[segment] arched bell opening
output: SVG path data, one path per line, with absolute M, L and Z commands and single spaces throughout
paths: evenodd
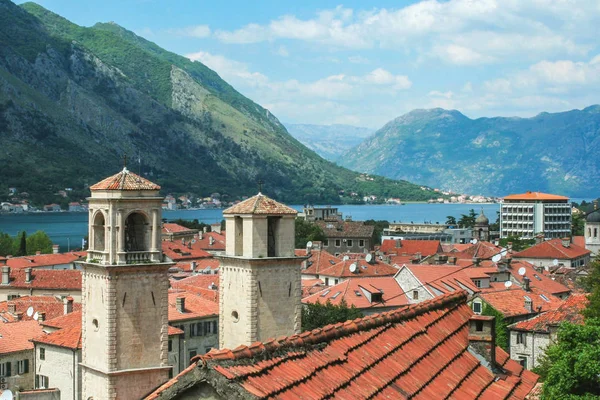
M 93 223 L 93 251 L 105 251 L 105 244 L 106 240 L 105 235 L 105 218 L 103 212 L 99 212 L 94 216 Z
M 147 229 L 149 222 L 146 216 L 139 212 L 132 212 L 127 218 L 125 222 L 124 240 L 126 252 L 132 252 L 149 251 L 149 239 Z

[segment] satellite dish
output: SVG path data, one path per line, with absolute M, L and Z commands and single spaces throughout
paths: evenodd
M 476 239 L 474 239 L 470 242 L 473 244 L 477 244 L 478 242 L 478 240 Z
M 518 274 L 522 276 L 524 276 L 526 272 L 526 271 L 525 267 L 521 267 L 518 271 Z
M 191 242 L 193 244 L 197 243 L 196 242 L 196 239 L 192 239 Z
M 34 316 L 33 314 L 33 319 L 37 321 L 39 317 L 39 316 L 38 312 L 35 312 Z
M 13 395 L 12 391 L 8 390 L 5 390 L 0 396 L 0 400 L 13 400 Z
M 556 266 L 560 263 L 559 262 L 558 259 L 554 259 L 553 261 L 553 265 Z
M 504 284 L 505 288 L 509 288 L 511 287 L 513 283 L 510 281 L 506 281 Z
M 357 263 L 352 263 L 349 268 L 349 269 L 351 273 L 355 273 L 358 272 L 358 268 L 356 264 Z
M 497 254 L 493 256 L 491 260 L 496 263 L 501 260 L 502 256 L 499 254 Z
M 34 308 L 32 306 L 28 307 L 28 308 L 26 312 L 27 316 L 30 317 L 32 316 L 34 312 Z
M 365 261 L 369 263 L 371 262 L 373 258 L 372 253 L 371 255 L 370 253 L 366 255 L 365 260 Z
M 313 244 L 313 243 L 312 241 L 308 241 L 306 245 L 307 248 L 312 248 Z
M 343 259 L 343 261 L 348 261 L 349 260 L 349 256 L 344 256 Z
M 508 254 L 508 250 L 506 249 L 502 249 L 502 251 L 500 253 L 501 256 L 504 257 Z

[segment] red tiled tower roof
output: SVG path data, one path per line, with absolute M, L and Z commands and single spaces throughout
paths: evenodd
M 524 369 L 501 349 L 496 348 L 496 365 L 504 372 L 498 376 L 482 364 L 469 347 L 469 323 L 473 314 L 466 302 L 467 292 L 461 291 L 405 308 L 333 325 L 296 335 L 229 349 L 214 350 L 205 355 L 192 358 L 196 363 L 149 395 L 146 399 L 169 399 L 197 384 L 211 384 L 224 398 L 297 399 L 363 399 L 370 398 L 393 399 L 434 399 L 447 397 L 461 399 L 485 398 L 522 399 L 532 390 L 538 379 L 537 375 Z
M 124 168 L 122 171 L 112 176 L 106 178 L 90 187 L 91 191 L 100 190 L 160 190 L 160 186 Z
M 223 214 L 251 214 L 274 215 L 296 215 L 298 212 L 294 209 L 276 201 L 260 193 L 231 207 L 223 211 Z

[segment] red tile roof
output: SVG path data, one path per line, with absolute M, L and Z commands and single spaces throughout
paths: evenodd
M 462 251 L 452 252 L 447 255 L 457 257 L 457 259 L 466 259 L 471 260 L 475 257 L 482 259 L 491 259 L 495 255 L 500 253 L 503 249 L 501 246 L 495 246 L 492 242 L 478 241 L 475 245 L 471 245 Z
M 577 294 L 569 297 L 555 310 L 549 311 L 527 320 L 522 321 L 515 324 L 510 325 L 511 329 L 526 331 L 544 332 L 549 333 L 549 328 L 557 326 L 563 322 L 568 322 L 576 324 L 583 324 L 583 316 L 581 313 L 587 306 L 589 302 L 586 294 Z
M 32 269 L 30 282 L 26 282 L 26 274 L 24 269 L 15 270 L 11 268 L 10 277 L 10 287 L 17 288 L 59 290 L 70 290 L 80 292 L 82 283 L 81 274 L 81 270 L 56 270 Z
M 398 307 L 410 304 L 408 299 L 394 277 L 369 277 L 367 278 L 358 278 L 350 279 L 338 284 L 324 289 L 302 300 L 304 304 L 313 303 L 319 303 L 324 304 L 328 301 L 335 305 L 339 304 L 344 300 L 348 306 L 354 306 L 360 309 L 372 309 L 390 307 Z M 374 301 L 369 299 L 371 293 L 381 293 L 383 299 Z
M 180 329 L 169 325 L 168 328 L 168 336 L 180 335 L 184 334 L 184 331 Z
M 195 248 L 189 243 L 184 244 L 179 240 L 175 241 L 162 241 L 161 245 L 163 253 L 173 261 L 191 260 L 189 261 L 205 258 L 210 258 L 214 256 L 207 252 L 198 248 Z
M 274 200 L 260 193 L 235 205 L 223 211 L 223 215 L 232 214 L 251 214 L 274 215 L 296 215 L 298 211 Z
M 590 254 L 590 251 L 575 244 L 570 243 L 568 247 L 563 246 L 562 241 L 559 237 L 555 239 L 547 240 L 542 242 L 522 251 L 513 254 L 512 258 L 526 258 L 547 259 L 570 260 L 585 256 Z
M 544 193 L 540 192 L 533 192 L 529 191 L 522 194 L 512 194 L 505 197 L 504 196 L 504 200 L 569 200 L 569 198 L 564 196 L 557 195 Z
M 33 338 L 42 334 L 42 326 L 36 321 L 18 321 L 20 322 L 8 323 L 0 323 L 0 354 L 4 354 L 33 349 L 33 344 L 29 341 Z
M 310 255 L 306 261 L 306 268 L 301 271 L 302 275 L 319 275 L 323 270 L 327 269 L 340 262 L 342 260 L 336 257 L 325 250 L 312 250 Z M 301 257 L 306 255 L 306 250 L 300 249 L 295 250 L 295 255 Z
M 360 221 L 321 221 L 314 221 L 323 231 L 327 238 L 364 238 L 369 239 L 373 236 L 374 226 L 372 225 L 367 225 Z
M 479 267 L 467 268 L 460 266 L 416 264 L 407 264 L 406 267 L 430 292 L 435 293 L 430 289 L 434 288 L 443 293 L 447 293 L 466 288 L 472 292 L 476 293 L 482 290 L 473 283 L 472 279 L 483 278 L 489 278 L 490 274 L 497 273 L 497 268 L 491 268 Z
M 186 320 L 210 317 L 217 317 L 219 312 L 219 304 L 213 300 L 200 295 L 179 289 L 169 290 L 168 301 L 168 316 L 169 322 L 177 322 Z M 184 312 L 180 313 L 177 309 L 176 304 L 177 297 L 185 297 Z
M 510 265 L 510 271 L 513 279 L 522 284 L 525 276 L 530 279 L 530 286 L 538 288 L 554 295 L 564 294 L 570 292 L 570 289 L 564 285 L 541 272 L 537 272 L 533 266 L 533 265 L 527 262 L 519 260 L 513 260 Z M 519 270 L 524 267 L 525 273 L 524 275 L 519 275 Z
M 160 186 L 155 184 L 148 180 L 124 168 L 122 171 L 99 182 L 90 187 L 90 191 L 103 190 L 160 190 Z
M 307 297 L 324 289 L 324 282 L 320 279 L 301 279 L 302 293 L 302 298 Z
M 44 334 L 37 337 L 32 340 L 33 342 L 67 348 L 75 350 L 82 348 L 82 341 L 81 337 L 82 325 L 80 320 L 80 322 L 48 334 Z
M 573 244 L 582 248 L 585 248 L 585 236 L 573 236 L 572 238 Z
M 196 238 L 194 243 L 192 243 L 192 247 L 208 251 L 212 250 L 215 251 L 221 251 L 225 250 L 226 240 L 224 235 L 216 232 L 208 232 L 206 233 L 202 233 L 202 238 Z
M 404 308 L 324 327 L 313 331 L 232 349 L 213 350 L 207 354 L 193 358 L 196 367 L 188 369 L 150 394 L 147 399 L 174 399 L 178 392 L 200 381 L 216 386 L 224 398 L 239 398 L 251 396 L 278 399 L 363 399 L 370 398 L 393 399 L 435 399 L 448 397 L 461 399 L 492 398 L 523 399 L 537 382 L 538 376 L 524 369 L 500 349 L 496 349 L 496 363 L 502 366 L 505 374 L 497 375 L 482 365 L 469 349 L 469 321 L 473 313 L 466 303 L 467 294 L 463 291 L 455 293 Z
M 366 260 L 348 260 L 346 261 L 341 261 L 336 264 L 324 269 L 319 272 L 320 277 L 321 276 L 344 278 L 368 277 L 385 276 L 391 276 L 397 273 L 398 269 L 381 261 L 375 261 L 371 263 L 366 262 Z M 350 272 L 350 266 L 354 264 L 356 265 L 356 272 Z
M 195 259 L 187 261 L 177 261 L 174 267 L 186 272 L 194 272 L 198 271 L 199 272 L 207 270 L 215 271 L 220 267 L 220 263 L 218 259 L 214 258 L 203 258 L 199 259 Z M 192 262 L 196 262 L 196 266 L 194 271 L 192 271 Z
M 218 288 L 219 284 L 219 275 L 199 274 L 201 275 L 195 275 L 179 280 L 170 280 L 172 289 L 179 289 L 202 296 L 204 298 L 213 301 L 218 302 L 219 294 Z
M 74 311 L 68 314 L 57 317 L 56 318 L 48 319 L 41 324 L 48 327 L 61 329 L 77 325 L 81 325 L 82 321 L 82 312 L 80 308 L 78 311 Z
M 527 315 L 553 310 L 558 308 L 562 304 L 562 300 L 545 291 L 532 287 L 527 291 L 514 285 L 510 288 L 506 288 L 495 291 L 485 291 L 477 295 L 488 304 L 501 313 L 506 317 L 513 317 Z M 525 306 L 526 297 L 531 299 L 533 311 L 529 311 Z
M 442 252 L 441 242 L 436 240 L 412 240 L 388 239 L 383 241 L 382 245 L 380 246 L 380 250 L 385 254 L 408 255 L 414 255 L 418 253 L 425 257 Z
M 37 268 L 47 267 L 59 265 L 66 265 L 71 264 L 75 261 L 84 259 L 87 253 L 85 252 L 71 252 L 69 253 L 46 254 L 18 257 L 14 257 L 7 259 L 6 264 L 8 266 L 12 269 Z
M 9 313 L 8 310 L 8 306 L 12 303 L 15 307 L 15 313 L 22 313 L 21 321 L 33 320 L 34 313 L 30 316 L 27 315 L 28 308 L 31 307 L 36 312 L 45 312 L 45 316 L 46 320 L 52 319 L 64 315 L 64 307 L 63 300 L 52 296 L 25 296 L 8 301 L 0 302 L 0 321 L 11 322 L 16 321 L 15 314 Z M 72 309 L 76 311 L 81 309 L 81 303 L 74 303 Z
M 170 233 L 174 233 L 187 232 L 194 233 L 198 231 L 198 229 L 191 229 L 181 225 L 174 223 L 164 223 L 161 230 L 163 234 Z

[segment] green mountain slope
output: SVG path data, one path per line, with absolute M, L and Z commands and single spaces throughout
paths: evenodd
M 365 172 L 379 174 L 396 179 L 405 179 L 459 192 L 501 195 L 534 190 L 580 197 L 597 196 L 600 177 L 600 106 L 595 105 L 584 109 L 558 113 L 542 113 L 532 118 L 481 118 L 473 120 L 454 110 L 433 109 L 429 110 L 415 110 L 390 122 L 358 146 L 345 154 L 339 164 Z
M 302 124 L 286 124 L 285 125 L 290 134 L 307 147 L 326 159 L 332 161 L 337 161 L 340 156 L 352 148 L 358 145 L 365 139 L 375 131 L 373 129 L 340 124 L 326 125 Z
M 408 200 L 427 199 L 435 194 L 403 180 L 398 182 L 378 177 L 372 180 L 326 161 L 294 139 L 270 112 L 244 97 L 206 66 L 169 52 L 115 24 L 99 23 L 92 27 L 78 26 L 34 3 L 17 6 L 7 0 L 0 0 L 0 193 L 13 186 L 31 193 L 35 201 L 45 201 L 60 188 L 71 187 L 77 193 L 86 194 L 85 187 L 119 169 L 124 152 L 135 162 L 129 167 L 162 185 L 165 193 L 189 193 L 198 195 L 219 192 L 232 198 L 256 192 L 259 178 L 265 182 L 264 191 L 282 201 L 292 202 L 339 203 L 339 193 L 375 194 L 381 196 L 397 196 Z

